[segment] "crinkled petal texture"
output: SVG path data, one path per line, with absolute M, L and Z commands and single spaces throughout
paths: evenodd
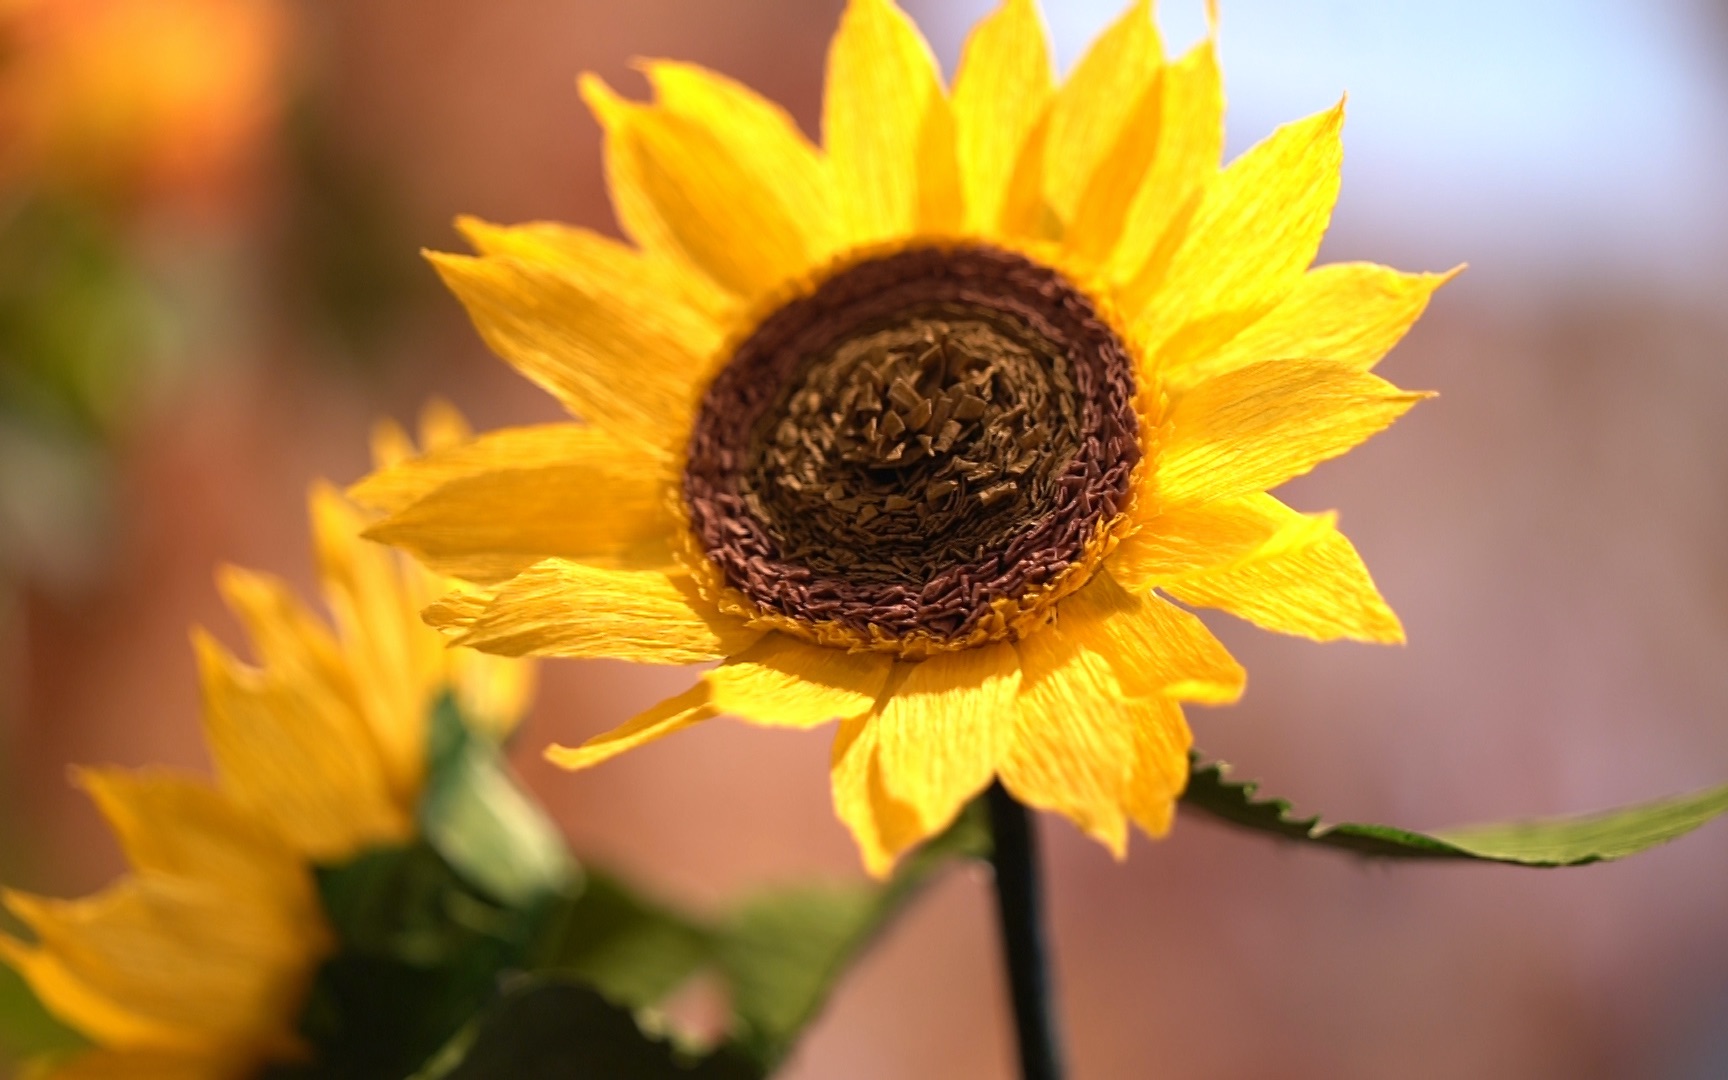
M 235 1075 L 247 1063 L 294 1056 L 303 1050 L 295 1031 L 303 995 L 332 942 L 322 916 L 308 864 L 268 821 L 205 783 L 164 774 L 88 773 L 83 780 L 119 838 L 135 873 L 101 894 L 71 902 L 8 893 L 4 903 L 35 936 L 31 945 L 0 935 L 0 957 L 21 973 L 46 1007 L 107 1051 L 64 1066 L 63 1076 L 213 1077 Z
M 1381 431 L 1418 401 L 1370 371 L 1416 321 L 1445 275 L 1411 275 L 1364 263 L 1311 268 L 1338 193 L 1343 105 L 1284 126 L 1224 166 L 1223 90 L 1213 41 L 1168 54 L 1144 0 L 1130 4 L 1059 85 L 1035 0 L 1004 0 L 967 39 L 951 91 L 914 24 L 889 0 L 849 0 L 830 51 L 820 148 L 752 90 L 689 65 L 650 61 L 651 102 L 628 102 L 591 77 L 582 90 L 605 130 L 607 173 L 618 217 L 633 247 L 566 226 L 461 224 L 478 254 L 433 257 L 493 350 L 564 403 L 575 422 L 499 431 L 396 461 L 349 492 L 384 516 L 370 532 L 461 582 L 426 613 L 453 642 L 504 655 L 605 657 L 664 664 L 722 661 L 690 690 L 581 747 L 554 749 L 554 760 L 578 769 L 722 713 L 794 729 L 838 721 L 832 773 L 836 808 L 876 871 L 939 828 L 994 778 L 1028 804 L 1059 811 L 1118 853 L 1131 823 L 1161 835 L 1185 780 L 1189 738 L 1181 703 L 1227 703 L 1242 693 L 1243 672 L 1186 606 L 1215 607 L 1270 629 L 1325 640 L 1401 641 L 1403 631 L 1332 515 L 1301 515 L 1266 493 Z M 913 663 L 827 650 L 754 625 L 703 592 L 678 513 L 678 466 L 703 389 L 734 343 L 831 266 L 912 244 L 959 240 L 999 245 L 1052 265 L 1095 298 L 1134 352 L 1157 447 L 1137 477 L 1131 514 L 1102 570 L 1021 639 Z

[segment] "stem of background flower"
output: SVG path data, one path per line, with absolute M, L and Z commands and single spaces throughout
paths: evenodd
M 986 795 L 993 840 L 992 860 L 1002 940 L 1008 975 L 1023 1080 L 1059 1080 L 1063 1076 L 1043 939 L 1042 906 L 1035 842 L 1027 809 L 1017 802 L 1000 783 L 993 784 Z

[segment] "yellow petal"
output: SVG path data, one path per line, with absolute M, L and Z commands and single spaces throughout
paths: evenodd
M 1198 349 L 1198 343 L 1222 342 L 1276 305 L 1292 289 L 1313 260 L 1327 226 L 1340 183 L 1342 104 L 1331 110 L 1282 127 L 1233 162 L 1204 189 L 1179 245 L 1164 266 L 1153 260 L 1124 294 L 1123 307 L 1137 319 L 1131 332 L 1150 358 L 1166 349 Z
M 249 1044 L 274 1053 L 297 1044 L 293 1031 L 307 983 L 329 942 L 320 928 L 303 923 L 301 913 L 278 910 L 268 895 L 250 896 L 240 903 L 232 893 L 176 878 L 131 877 L 96 897 L 67 903 L 8 893 L 4 902 L 38 939 L 32 948 L 5 939 L 4 951 L 48 1009 L 100 1043 L 123 1048 L 198 1049 Z
M 634 280 L 640 288 L 652 292 L 719 325 L 734 316 L 741 300 L 685 261 L 679 252 L 642 251 L 583 227 L 544 220 L 502 227 L 465 214 L 456 219 L 457 228 L 479 253 L 490 256 L 509 256 L 573 276 L 595 288 L 607 287 L 607 276 L 622 275 Z
M 889 795 L 884 786 L 878 754 L 876 716 L 868 716 L 845 721 L 839 726 L 832 751 L 831 778 L 836 815 L 852 832 L 868 872 L 879 879 L 887 876 L 897 858 L 927 835 L 912 808 Z
M 1127 830 L 1121 801 L 1133 752 L 1132 708 L 1109 664 L 1058 625 L 1046 626 L 1016 644 L 1023 671 L 1013 742 L 1000 767 L 1002 782 L 1020 803 L 1061 813 L 1120 858 L 1126 852 Z
M 1381 596 L 1361 558 L 1349 540 L 1336 529 L 1334 514 L 1303 515 L 1268 497 L 1284 527 L 1257 550 L 1229 565 L 1193 574 L 1162 586 L 1183 603 L 1219 608 L 1269 630 L 1325 641 L 1343 638 L 1380 643 L 1402 643 L 1405 637 L 1399 620 Z
M 114 830 L 129 863 L 138 871 L 188 879 L 250 902 L 264 896 L 286 908 L 298 907 L 311 918 L 318 908 L 304 860 L 268 824 L 204 782 L 159 772 L 133 773 L 104 769 L 79 771 L 78 777 Z
M 1243 669 L 1198 618 L 1155 596 L 1137 597 L 1124 590 L 1108 573 L 1099 573 L 1078 592 L 1060 602 L 1058 619 L 1066 634 L 1106 659 L 1125 691 L 1131 697 L 1163 696 L 1212 704 L 1230 703 L 1240 698 L 1247 678 Z
M 899 685 L 892 685 L 875 721 L 883 786 L 888 795 L 912 808 L 924 837 L 943 829 L 967 801 L 987 787 L 1010 743 L 1015 723 L 1015 698 L 1020 682 L 1019 663 L 1012 645 L 998 644 L 939 654 L 901 669 Z
M 1180 706 L 1170 699 L 1158 698 L 1139 702 L 1134 724 L 1135 742 L 1129 781 L 1125 796 L 1125 808 L 1132 819 L 1150 838 L 1160 838 L 1168 832 L 1174 815 L 1176 802 L 1187 785 L 1190 766 L 1188 752 L 1193 740 Z
M 1192 353 L 1172 347 L 1162 357 L 1164 375 L 1172 386 L 1182 390 L 1221 374 L 1261 361 L 1295 358 L 1327 359 L 1369 370 L 1391 350 L 1423 313 L 1433 292 L 1456 274 L 1406 274 L 1375 264 L 1351 263 L 1319 267 L 1307 273 L 1281 303 L 1221 346 L 1209 351 Z
M 863 245 L 917 233 L 950 231 L 960 224 L 960 199 L 953 116 L 934 56 L 914 23 L 889 0 L 850 0 L 829 51 L 822 129 L 836 189 L 837 206 L 851 244 Z
M 484 585 L 505 581 L 545 558 L 559 557 L 612 569 L 658 569 L 673 564 L 667 542 L 673 527 L 665 514 L 666 492 L 663 464 L 650 454 L 621 443 L 596 427 L 566 424 L 501 431 L 439 453 L 414 458 L 368 478 L 354 489 L 357 500 L 391 508 L 389 517 L 371 526 L 366 537 L 410 551 L 435 572 Z
M 1105 563 L 1112 577 L 1131 592 L 1144 592 L 1160 584 L 1212 567 L 1227 565 L 1255 551 L 1287 524 L 1278 511 L 1280 505 L 1271 495 L 1255 494 L 1163 511 L 1121 542 Z
M 1218 500 L 1272 488 L 1342 454 L 1382 430 L 1428 395 L 1402 391 L 1388 382 L 1345 362 L 1303 360 L 1262 362 L 1210 379 L 1177 399 L 1168 418 L 1171 432 L 1156 471 L 1159 496 L 1169 507 Z
M 338 860 L 369 844 L 400 840 L 412 832 L 408 811 L 397 802 L 372 734 L 353 699 L 315 681 L 284 678 L 275 672 L 248 671 L 204 633 L 196 630 L 194 640 L 204 691 L 204 724 L 206 737 L 224 792 L 272 824 L 299 850 L 319 860 Z
M 605 131 L 607 161 L 629 162 L 614 172 L 637 185 L 637 199 L 619 199 L 620 217 L 632 237 L 646 249 L 676 254 L 725 289 L 742 297 L 757 297 L 820 260 L 828 251 L 829 193 L 812 151 L 795 152 L 802 140 L 783 113 L 734 84 L 722 90 L 719 77 L 698 78 L 689 67 L 683 76 L 671 75 L 685 104 L 697 97 L 696 114 L 619 100 L 596 75 L 583 75 L 580 87 Z M 711 127 L 717 115 L 730 113 L 726 124 Z
M 414 456 L 417 452 L 412 440 L 401 426 L 392 419 L 385 418 L 375 423 L 371 432 L 370 447 L 374 469 L 386 469 Z
M 1070 223 L 1095 172 L 1114 149 L 1162 62 L 1162 49 L 1149 0 L 1138 0 L 1091 45 L 1054 98 L 1044 156 L 1044 191 L 1060 220 Z
M 1049 48 L 1035 0 L 1004 0 L 997 10 L 978 22 L 965 42 L 954 83 L 953 96 L 957 164 L 964 197 L 966 229 L 989 235 L 997 229 L 1011 180 L 1029 135 L 1046 109 L 1054 84 Z
M 809 645 L 782 634 L 768 634 L 754 645 L 704 675 L 715 709 L 764 726 L 808 728 L 864 715 L 873 708 L 888 679 L 893 658 L 880 652 L 849 653 L 843 650 Z
M 225 601 L 245 629 L 258 664 L 281 682 L 293 684 L 336 700 L 354 703 L 354 691 L 346 662 L 331 632 L 301 604 L 286 584 L 276 577 L 231 566 L 219 567 L 216 582 Z
M 575 771 L 591 767 L 630 750 L 720 714 L 710 703 L 708 687 L 699 682 L 695 687 L 640 714 L 619 727 L 595 737 L 578 747 L 552 746 L 546 752 L 546 759 L 562 768 Z
M 695 388 L 721 338 L 713 322 L 655 292 L 651 279 L 627 274 L 607 275 L 601 266 L 591 276 L 581 276 L 511 257 L 476 258 L 434 253 L 427 255 L 450 288 L 460 297 L 484 340 L 498 354 L 559 399 L 568 409 L 622 441 L 668 456 L 683 437 L 695 404 Z
M 246 1080 L 256 1074 L 257 1064 L 252 1055 L 241 1050 L 225 1054 L 214 1051 L 184 1052 L 95 1050 L 22 1073 L 19 1080 Z
M 1166 259 L 1194 209 L 1200 192 L 1219 169 L 1224 141 L 1224 98 L 1214 43 L 1210 38 L 1162 70 L 1159 100 L 1160 110 L 1149 134 L 1156 136 L 1156 148 L 1123 215 L 1110 255 L 1109 278 L 1123 285 L 1135 279 L 1149 262 L 1161 254 Z
M 529 568 L 480 603 L 471 596 L 458 596 L 454 605 L 437 604 L 427 612 L 427 621 L 453 635 L 453 643 L 509 656 L 539 655 L 618 659 L 644 663 L 683 664 L 722 659 L 750 647 L 763 633 L 748 629 L 740 619 L 722 614 L 701 598 L 687 577 L 673 578 L 659 572 L 606 570 L 552 558 Z

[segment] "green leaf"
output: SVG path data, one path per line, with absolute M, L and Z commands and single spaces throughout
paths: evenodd
M 887 884 L 804 886 L 770 892 L 742 905 L 720 930 L 715 946 L 717 963 L 729 979 L 738 1027 L 734 1038 L 767 1070 L 777 1066 L 818 1012 L 849 965 L 906 904 L 941 869 L 956 857 L 985 857 L 989 852 L 989 833 L 980 806 L 973 805 L 946 832 L 910 856 Z
M 41 1057 L 54 1057 L 86 1048 L 90 1045 L 86 1038 L 54 1017 L 40 1002 L 25 981 L 13 969 L 0 962 L 0 1062 L 11 1060 L 20 1061 Z
M 501 903 L 520 908 L 565 891 L 574 881 L 576 869 L 557 830 L 535 802 L 517 785 L 497 744 L 467 727 L 452 696 L 446 693 L 434 708 L 429 739 L 427 780 L 418 814 L 422 835 L 460 873 Z
M 1297 815 L 1288 800 L 1258 796 L 1257 782 L 1228 780 L 1228 766 L 1221 762 L 1206 763 L 1193 754 L 1190 781 L 1182 803 L 1239 826 L 1301 842 L 1350 851 L 1360 855 L 1407 859 L 1462 859 L 1541 867 L 1572 866 L 1623 858 L 1677 838 L 1728 812 L 1728 786 L 1593 814 L 1454 828 L 1424 833 L 1382 825 L 1353 823 L 1325 824 L 1320 817 Z
M 612 1003 L 593 988 L 559 980 L 530 978 L 511 986 L 493 1008 L 415 1080 L 718 1080 L 760 1080 L 766 1074 L 746 1058 L 726 1047 L 704 1057 L 691 1057 L 671 1043 L 642 1032 L 629 1010 Z
M 657 1004 L 711 959 L 714 943 L 711 929 L 633 892 L 619 880 L 588 869 L 581 893 L 562 906 L 528 964 L 532 970 L 574 978 L 594 986 L 614 1003 L 639 1008 Z

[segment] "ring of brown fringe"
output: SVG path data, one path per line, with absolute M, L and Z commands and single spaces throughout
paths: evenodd
M 1141 457 L 1133 360 L 1091 300 L 1054 271 L 1020 255 L 985 246 L 914 248 L 851 265 L 766 317 L 718 373 L 702 400 L 688 448 L 681 492 L 694 540 L 725 582 L 764 614 L 782 616 L 798 625 L 825 624 L 858 634 L 862 643 L 918 638 L 937 644 L 975 641 L 1022 597 L 1049 591 L 1127 505 L 1131 473 Z M 788 544 L 788 533 L 809 529 L 809 520 L 779 521 L 760 495 L 762 455 L 785 416 L 788 398 L 849 342 L 931 320 L 988 324 L 1007 346 L 1041 356 L 1071 383 L 1070 430 L 1053 433 L 1046 455 L 1066 454 L 1048 473 L 1035 501 L 1006 500 L 1012 513 L 972 551 L 931 562 L 906 557 L 904 535 L 885 559 L 852 529 L 825 549 L 804 536 Z M 941 550 L 943 536 L 925 536 L 921 547 Z M 838 550 L 853 568 L 833 567 Z

